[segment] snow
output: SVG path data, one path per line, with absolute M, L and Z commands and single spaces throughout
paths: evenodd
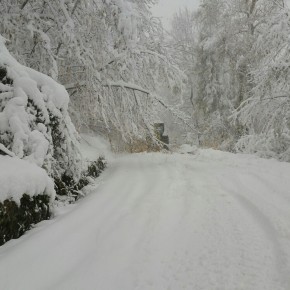
M 25 194 L 32 196 L 43 194 L 47 194 L 53 201 L 55 197 L 54 185 L 52 180 L 42 167 L 49 147 L 49 142 L 44 135 L 46 131 L 44 124 L 37 124 L 36 129 L 32 131 L 31 124 L 31 116 L 27 111 L 28 96 L 42 112 L 46 123 L 49 119 L 45 104 L 45 97 L 49 101 L 50 95 L 45 95 L 39 91 L 39 87 L 45 84 L 50 85 L 54 93 L 58 91 L 57 86 L 50 78 L 23 66 L 16 61 L 9 53 L 5 46 L 4 40 L 0 35 L 0 67 L 6 67 L 8 76 L 13 79 L 13 86 L 0 84 L 1 91 L 0 96 L 2 100 L 6 99 L 6 103 L 2 112 L 0 112 L 0 132 L 12 132 L 13 139 L 11 151 L 0 143 L 0 150 L 10 156 L 4 156 L 0 155 L 0 203 L 7 199 L 11 199 L 20 204 L 21 197 Z M 59 105 L 59 102 L 55 102 L 55 106 Z M 29 154 L 26 157 L 25 152 Z
M 54 200 L 55 196 L 54 185 L 52 180 L 48 176 L 45 170 L 40 168 L 36 165 L 27 161 L 14 157 L 0 155 L 0 203 L 7 199 L 12 199 L 18 204 L 20 204 L 20 200 L 24 193 L 32 197 L 37 195 L 44 194 L 49 195 L 51 200 Z
M 13 79 L 19 81 L 30 97 L 39 102 L 44 98 L 46 98 L 47 103 L 51 102 L 56 108 L 60 109 L 64 109 L 68 108 L 69 96 L 67 92 L 64 87 L 56 82 L 48 76 L 32 69 L 24 66 L 19 63 L 11 56 L 9 52 L 5 46 L 5 40 L 0 34 L 0 65 L 5 65 L 8 69 L 8 75 Z M 38 88 L 45 94 L 39 99 L 40 94 Z
M 2 132 L 10 130 L 14 137 L 12 148 L 12 152 L 20 158 L 24 158 L 24 151 L 29 151 L 32 155 L 25 157 L 41 167 L 43 164 L 49 148 L 49 142 L 45 136 L 46 131 L 39 127 L 42 124 L 38 124 L 37 130 L 31 130 L 31 116 L 27 110 L 28 99 L 32 101 L 36 107 L 40 110 L 45 124 L 49 124 L 49 111 L 55 115 L 59 115 L 61 109 L 63 116 L 67 115 L 69 96 L 64 87 L 57 83 L 49 77 L 34 70 L 21 65 L 12 57 L 6 48 L 2 37 L 0 37 L 0 66 L 7 68 L 7 75 L 13 79 L 13 88 L 6 85 L 0 87 L 7 92 L 12 93 L 4 109 L 0 114 L 0 119 L 1 123 L 0 128 Z
M 0 280 L 2 289 L 57 290 L 89 290 L 93 289 L 112 290 L 157 290 L 179 289 L 218 290 L 290 290 L 290 178 L 290 164 L 246 155 L 235 155 L 212 150 L 200 150 L 194 154 L 138 154 L 120 157 L 111 162 L 108 168 L 99 180 L 91 194 L 50 221 L 45 221 L 19 239 L 11 241 L 0 248 Z
M 5 190 L 0 193 L 2 198 L 7 197 L 19 202 L 20 195 L 25 193 L 32 196 L 38 194 L 43 194 L 46 190 L 53 200 L 54 194 L 53 181 L 49 179 L 48 175 L 53 178 L 61 176 L 65 172 L 77 181 L 83 169 L 82 157 L 79 151 L 78 136 L 68 114 L 68 108 L 69 96 L 65 88 L 46 75 L 24 66 L 16 61 L 5 47 L 5 41 L 0 35 L 0 68 L 7 71 L 7 77 L 12 80 L 11 84 L 1 84 L 0 99 L 1 103 L 0 122 L 0 151 L 14 158 L 5 159 L 5 164 L 0 164 L 1 171 L 5 172 L 5 167 L 11 168 L 1 177 L 2 183 L 0 187 Z M 62 146 L 55 146 L 55 135 L 62 142 Z M 14 171 L 20 173 L 15 175 Z M 10 182 L 5 182 L 6 178 Z M 46 169 L 47 173 L 42 169 Z
M 15 157 L 15 154 L 9 150 L 2 144 L 0 142 L 0 151 L 1 151 L 7 155 L 9 155 L 11 157 Z M 1 118 L 0 121 L 1 123 Z
M 182 144 L 177 150 L 178 153 L 185 154 L 194 154 L 198 153 L 198 148 L 195 146 L 194 146 L 187 144 Z

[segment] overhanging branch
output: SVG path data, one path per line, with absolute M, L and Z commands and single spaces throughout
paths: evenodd
M 105 87 L 118 87 L 132 90 L 141 92 L 146 94 L 148 95 L 151 93 L 148 90 L 144 89 L 143 88 L 133 84 L 121 81 L 119 82 L 107 82 L 109 83 L 102 85 Z

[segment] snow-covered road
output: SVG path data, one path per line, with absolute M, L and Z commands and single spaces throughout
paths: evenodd
M 113 162 L 102 177 L 102 181 L 91 194 L 65 213 L 59 214 L 54 220 L 43 222 L 19 240 L 10 242 L 0 248 L 0 290 L 7 290 L 165 290 L 283 290 L 290 290 L 290 164 L 243 155 L 236 155 L 210 150 L 203 150 L 196 155 L 166 154 L 139 154 L 122 157 Z

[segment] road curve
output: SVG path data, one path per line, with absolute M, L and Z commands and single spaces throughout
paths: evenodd
M 53 220 L 40 223 L 37 227 L 16 241 L 12 241 L 0 248 L 0 289 L 13 290 L 159 290 L 290 290 L 290 164 L 243 155 L 236 155 L 210 150 L 201 151 L 195 155 L 167 154 L 137 154 L 119 158 L 112 163 L 102 177 L 101 183 L 85 198 L 67 212 L 57 215 Z

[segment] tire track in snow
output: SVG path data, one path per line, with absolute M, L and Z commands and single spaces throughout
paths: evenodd
M 289 243 L 289 222 L 287 223 L 290 219 L 290 208 L 282 192 L 280 192 L 267 180 L 262 177 L 263 172 L 262 170 L 257 174 L 257 167 L 256 170 L 237 170 L 233 169 L 231 172 L 232 177 L 231 180 L 226 180 L 222 177 L 219 176 L 219 181 L 223 188 L 235 199 L 242 209 L 244 217 L 248 218 L 252 217 L 252 221 L 249 227 L 258 227 L 256 231 L 260 230 L 264 236 L 263 240 L 265 244 L 270 243 L 273 254 L 271 255 L 271 259 L 275 262 L 275 266 L 277 275 L 275 288 L 280 287 L 283 289 L 290 289 L 290 284 L 289 251 L 290 250 Z M 286 246 L 283 240 L 283 235 L 287 237 Z M 278 181 L 277 183 L 278 187 L 280 185 Z
M 92 195 L 87 197 L 69 213 L 58 218 L 29 238 L 23 238 L 24 243 L 19 242 L 6 253 L 0 249 L 0 276 L 1 286 L 5 284 L 5 290 L 24 289 L 37 290 L 41 289 L 54 290 L 203 290 L 289 290 L 290 282 L 286 276 L 288 267 L 287 255 L 290 251 L 281 240 L 281 232 L 273 221 L 273 215 L 287 227 L 290 223 L 287 219 L 287 204 L 283 205 L 283 213 L 279 214 L 278 210 L 282 200 L 271 194 L 273 187 L 263 195 L 265 188 L 264 182 L 253 176 L 251 180 L 239 175 L 246 173 L 249 163 L 253 170 L 259 168 L 259 161 L 254 160 L 239 163 L 239 157 L 209 150 L 210 155 L 189 156 L 154 154 L 143 154 L 124 157 L 113 163 L 104 175 L 103 182 Z M 275 202 L 275 209 L 271 213 L 269 206 L 271 202 Z M 18 274 L 18 280 L 13 279 L 15 270 Z M 250 189 L 253 184 L 258 193 Z M 11 266 L 11 271 L 7 270 L 7 264 Z M 278 174 L 275 178 L 279 181 Z

